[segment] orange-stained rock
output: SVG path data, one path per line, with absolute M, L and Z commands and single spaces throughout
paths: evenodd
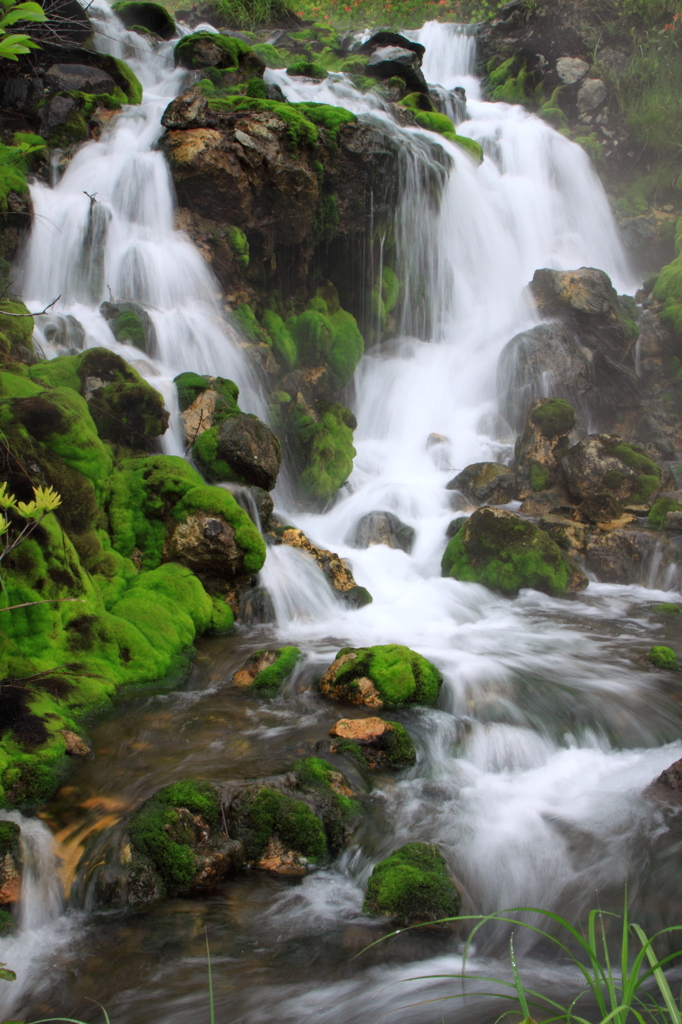
M 384 736 L 388 731 L 392 731 L 392 727 L 378 717 L 370 717 L 361 719 L 340 719 L 329 732 L 331 736 L 356 742 L 372 744 Z
M 265 669 L 270 666 L 276 661 L 279 654 L 279 650 L 260 651 L 251 656 L 243 666 L 234 674 L 232 682 L 236 685 L 242 687 L 249 687 L 257 676 Z

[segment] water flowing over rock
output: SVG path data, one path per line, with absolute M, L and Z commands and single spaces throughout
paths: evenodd
M 409 554 L 415 540 L 415 531 L 390 512 L 370 512 L 361 518 L 353 529 L 350 542 L 356 548 L 366 548 L 373 544 L 384 544 L 389 547 L 402 550 Z
M 582 344 L 593 350 L 602 350 L 620 357 L 637 337 L 637 330 L 628 311 L 623 308 L 607 274 L 600 270 L 582 267 L 578 270 L 564 272 L 543 269 L 536 271 L 530 287 L 539 310 L 543 315 L 557 318 L 573 331 Z
M 453 490 L 461 492 L 465 497 L 476 504 L 505 504 L 515 496 L 516 486 L 516 480 L 513 471 L 506 466 L 496 463 L 477 463 L 467 467 L 447 484 L 447 490 Z
M 449 875 L 445 859 L 437 846 L 415 842 L 406 844 L 375 866 L 368 884 L 363 905 L 364 911 L 372 916 L 386 917 L 403 926 L 455 917 L 459 912 L 461 904 L 460 893 Z

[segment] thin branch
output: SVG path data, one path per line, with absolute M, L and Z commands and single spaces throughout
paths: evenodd
M 48 305 L 43 310 L 38 312 L 16 313 L 8 312 L 0 309 L 0 314 L 3 316 L 18 317 L 33 317 L 41 315 L 46 315 L 51 308 L 61 299 L 61 293 Z
M 73 602 L 86 603 L 84 599 L 76 598 L 65 598 L 63 599 L 49 599 L 38 601 L 27 602 L 10 606 L 7 606 L 0 608 L 0 612 L 8 610 L 14 610 L 20 608 L 48 603 L 56 603 Z

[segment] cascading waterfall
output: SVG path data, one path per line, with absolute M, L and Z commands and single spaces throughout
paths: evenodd
M 362 890 L 374 862 L 412 838 L 440 843 L 473 909 L 481 912 L 521 903 L 578 910 L 594 904 L 597 892 L 621 893 L 625 878 L 642 887 L 639 851 L 653 841 L 661 820 L 641 793 L 682 751 L 670 701 L 652 688 L 648 674 L 623 652 L 650 602 L 665 599 L 665 591 L 595 584 L 575 601 L 562 601 L 528 590 L 511 602 L 477 586 L 439 577 L 445 529 L 454 512 L 444 483 L 469 462 L 508 455 L 514 437 L 497 410 L 494 369 L 509 337 L 538 320 L 525 287 L 536 269 L 594 266 L 609 272 L 619 290 L 633 285 L 602 187 L 583 150 L 519 107 L 484 101 L 475 74 L 475 41 L 468 29 L 432 22 L 413 35 L 426 46 L 425 75 L 446 94 L 465 88 L 468 114 L 457 130 L 481 143 L 487 156 L 479 168 L 462 149 L 419 129 L 399 127 L 381 98 L 359 94 L 342 75 L 317 83 L 267 71 L 289 99 L 344 105 L 400 141 L 404 188 L 396 223 L 397 257 L 405 283 L 402 338 L 365 356 L 355 377 L 357 459 L 348 487 L 325 515 L 288 513 L 315 542 L 352 561 L 355 577 L 372 592 L 374 603 L 354 612 L 338 602 L 311 561 L 287 547 L 271 548 L 261 578 L 275 613 L 269 636 L 302 647 L 311 663 L 328 664 L 340 646 L 401 642 L 436 662 L 446 678 L 439 710 L 420 710 L 409 720 L 420 750 L 416 769 L 374 790 L 374 808 L 387 827 L 326 870 L 309 876 L 294 890 L 270 889 L 241 905 L 237 882 L 230 890 L 234 913 L 250 940 L 226 938 L 222 903 L 213 920 L 228 982 L 216 995 L 224 1020 L 283 1021 L 360 1022 L 410 1001 L 396 983 L 416 974 L 453 972 L 460 962 L 454 955 L 400 967 L 376 968 L 353 981 L 327 978 L 354 926 L 362 927 Z M 213 280 L 191 242 L 173 230 L 170 180 L 162 156 L 151 148 L 160 134 L 160 113 L 184 80 L 169 62 L 171 43 L 154 47 L 120 27 L 100 0 L 96 13 L 101 48 L 130 58 L 130 46 L 143 52 L 131 62 L 145 86 L 144 104 L 124 111 L 98 142 L 83 146 L 56 187 L 33 186 L 36 221 L 25 260 L 24 297 L 38 309 L 61 292 L 58 316 L 80 320 L 87 345 L 103 344 L 130 357 L 172 401 L 171 376 L 188 368 L 235 378 L 257 412 L 258 394 L 220 313 Z M 210 697 L 167 696 L 154 734 L 158 704 L 120 732 L 138 759 L 157 742 L 161 763 L 222 779 L 229 770 L 264 774 L 261 752 L 289 740 L 272 755 L 279 769 L 326 715 L 305 692 L 273 703 L 260 717 L 231 708 L 249 722 L 230 748 L 222 733 L 231 727 L 214 686 Z M 184 1021 L 203 985 L 197 961 L 172 953 L 149 972 L 110 990 L 108 955 L 118 940 L 100 925 L 96 992 L 121 1021 Z M 154 322 L 159 350 L 145 358 L 116 343 L 97 309 L 109 285 L 115 298 L 143 302 Z M 377 509 L 393 512 L 417 532 L 412 553 L 377 546 L 358 551 L 349 544 L 358 519 Z M 116 745 L 104 743 L 88 784 L 124 788 L 138 801 L 140 763 L 122 764 Z M 270 950 L 276 980 L 269 986 L 259 963 L 234 971 L 245 950 Z M 409 286 L 419 275 L 425 283 L 424 317 Z M 286 941 L 304 953 L 293 967 L 280 950 Z M 138 950 L 127 934 L 132 952 L 122 963 L 137 971 Z M 11 943 L 41 933 L 41 922 L 25 919 L 30 931 Z M 38 332 L 49 354 L 56 351 L 44 323 Z M 443 181 L 439 202 L 431 197 L 434 175 Z M 199 950 L 177 925 L 182 949 Z M 187 737 L 206 729 L 206 740 L 190 747 Z M 52 319 L 63 338 L 71 321 Z M 417 1011 L 403 1014 L 400 1021 L 424 1021 Z M 248 642 L 263 646 L 261 625 Z M 303 935 L 316 947 L 294 946 Z

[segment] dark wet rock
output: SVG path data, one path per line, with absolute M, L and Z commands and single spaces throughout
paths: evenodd
M 575 500 L 581 502 L 604 495 L 616 502 L 650 503 L 668 476 L 644 449 L 613 435 L 592 434 L 561 455 L 560 464 L 564 479 L 570 493 Z
M 156 334 L 153 322 L 147 310 L 138 303 L 126 301 L 117 303 L 105 301 L 99 307 L 100 314 L 110 323 L 113 334 L 118 341 L 129 343 L 149 355 L 154 356 L 157 350 L 157 343 Z
M 48 136 L 56 129 L 66 124 L 69 115 L 79 110 L 75 100 L 70 97 L 57 95 L 52 97 L 46 105 L 41 109 L 41 132 L 44 136 Z
M 8 110 L 14 110 L 28 114 L 35 110 L 44 93 L 43 80 L 37 77 L 31 78 L 13 76 L 6 79 L 3 86 L 3 105 Z
M 387 47 L 396 47 L 411 51 L 419 57 L 420 61 L 423 59 L 425 52 L 425 47 L 421 44 L 408 39 L 399 33 L 383 30 L 374 34 L 359 47 L 357 52 L 362 53 L 373 53 L 375 50 Z
M 593 350 L 604 350 L 621 358 L 637 338 L 637 329 L 630 311 L 620 300 L 607 274 L 597 269 L 584 267 L 574 271 L 536 270 L 530 287 L 539 310 L 543 315 L 559 319 L 572 331 L 582 344 Z
M 328 698 L 377 709 L 387 706 L 394 707 L 415 704 L 432 707 L 437 701 L 442 683 L 442 676 L 436 667 L 422 656 L 402 645 L 391 644 L 358 649 L 346 648 L 342 649 L 320 683 L 320 692 Z
M 528 587 L 548 593 L 559 595 L 584 589 L 588 583 L 587 577 L 567 556 L 545 531 L 507 510 L 487 507 L 474 512 L 457 534 L 449 542 L 442 560 L 442 575 L 469 582 L 477 582 L 508 595 L 514 595 L 522 588 Z
M 533 404 L 546 395 L 563 398 L 584 415 L 594 404 L 595 388 L 594 371 L 589 353 L 577 343 L 570 332 L 561 323 L 540 324 L 517 335 L 507 343 L 500 356 L 497 372 L 497 387 L 501 412 L 515 431 L 520 432 L 524 429 L 529 412 Z
M 657 540 L 656 534 L 651 531 L 626 527 L 607 530 L 591 530 L 584 544 L 584 565 L 589 572 L 593 573 L 599 582 L 623 584 L 646 584 L 649 569 L 653 561 Z
M 568 447 L 568 436 L 575 425 L 575 414 L 571 405 L 561 399 L 540 399 L 531 409 L 524 431 L 517 444 L 516 457 L 517 497 L 526 498 L 533 492 L 541 492 L 549 490 L 561 483 L 559 459 Z M 552 499 L 556 505 L 558 495 L 553 495 Z
M 54 64 L 45 72 L 45 85 L 51 89 L 67 92 L 77 90 L 93 94 L 113 93 L 116 86 L 114 79 L 105 71 L 100 68 L 76 64 Z
M 363 911 L 371 916 L 388 918 L 401 926 L 437 921 L 454 917 L 460 912 L 461 896 L 450 875 L 443 855 L 437 846 L 414 841 L 401 847 L 376 865 L 369 880 L 363 905 Z
M 418 55 L 410 49 L 397 46 L 386 46 L 374 50 L 367 63 L 366 72 L 368 76 L 383 80 L 398 77 L 403 79 L 411 92 L 428 94 L 428 86 L 421 70 L 421 61 Z
M 266 424 L 253 415 L 241 413 L 229 417 L 219 426 L 216 445 L 216 462 L 225 461 L 239 481 L 271 491 L 275 485 L 282 458 L 282 450 L 278 439 Z
M 514 498 L 516 487 L 516 479 L 513 471 L 504 465 L 490 462 L 469 465 L 446 485 L 446 489 L 460 491 L 467 499 L 476 504 L 489 504 L 498 505 L 505 504 Z
M 407 554 L 411 551 L 415 536 L 415 530 L 401 521 L 398 517 L 389 512 L 376 511 L 366 514 L 356 524 L 351 534 L 349 542 L 352 546 L 359 548 L 366 548 L 372 545 L 383 544 L 391 548 L 404 550 Z
M 329 748 L 330 752 L 352 757 L 370 769 L 399 769 L 411 766 L 416 762 L 416 753 L 412 739 L 406 729 L 398 723 L 385 721 L 377 717 L 358 719 L 340 719 L 330 731 L 331 741 Z
M 466 522 L 469 516 L 460 516 L 453 519 L 448 525 L 446 529 L 446 537 L 450 539 L 455 536 Z
M 162 39 L 169 40 L 174 36 L 176 29 L 173 17 L 163 5 L 147 0 L 117 0 L 112 6 L 112 10 L 116 13 L 126 27 L 132 29 L 139 27 L 158 36 Z
M 682 759 L 675 762 L 662 772 L 656 780 L 656 783 L 662 785 L 675 792 L 682 793 Z
M 164 561 L 175 561 L 185 565 L 198 575 L 209 589 L 214 589 L 211 581 L 231 580 L 244 574 L 244 552 L 237 542 L 234 527 L 218 514 L 198 511 L 187 515 L 183 521 L 174 526 L 164 548 Z

